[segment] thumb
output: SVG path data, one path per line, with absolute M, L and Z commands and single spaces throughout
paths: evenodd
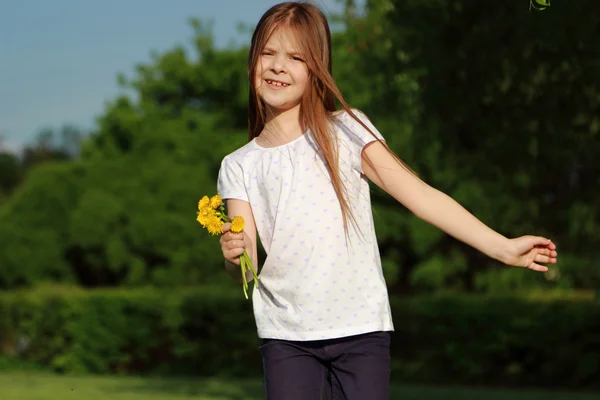
M 228 232 L 229 230 L 230 232 L 231 224 L 232 223 L 226 222 L 228 223 L 224 223 L 222 227 L 222 232 L 223 234 Z

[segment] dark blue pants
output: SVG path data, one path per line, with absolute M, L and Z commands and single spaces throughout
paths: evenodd
M 376 332 L 337 339 L 313 341 L 291 341 L 272 339 L 264 339 L 260 347 L 264 370 L 264 387 L 267 400 L 323 400 L 325 393 L 328 400 L 387 400 L 389 396 L 390 364 L 390 332 Z

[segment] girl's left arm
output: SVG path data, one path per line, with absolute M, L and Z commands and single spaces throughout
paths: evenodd
M 372 142 L 365 147 L 362 156 L 362 165 L 365 175 L 372 181 L 406 207 L 419 218 L 435 226 L 448 234 L 478 250 L 490 257 L 508 265 L 527 268 L 543 272 L 549 269 L 541 264 L 547 263 L 556 263 L 557 252 L 555 244 L 547 238 L 527 235 L 514 239 L 509 239 L 489 228 L 448 195 L 430 186 L 414 175 L 402 166 L 398 162 L 380 142 Z

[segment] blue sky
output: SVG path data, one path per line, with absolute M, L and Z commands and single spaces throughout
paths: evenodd
M 93 127 L 94 117 L 104 110 L 105 101 L 114 99 L 120 89 L 116 82 L 117 74 L 121 72 L 131 77 L 137 63 L 150 61 L 150 51 L 162 52 L 178 45 L 189 45 L 193 33 L 187 22 L 190 17 L 212 20 L 216 44 L 221 48 L 233 40 L 238 43 L 246 42 L 248 38 L 238 36 L 237 23 L 255 24 L 266 9 L 280 1 L 276 0 L 98 0 L 92 1 L 70 0 L 0 0 L 0 135 L 4 147 L 17 149 L 30 140 L 44 127 L 59 128 L 65 124 L 72 124 L 85 129 Z M 336 0 L 315 0 L 326 12 L 339 10 L 340 6 Z

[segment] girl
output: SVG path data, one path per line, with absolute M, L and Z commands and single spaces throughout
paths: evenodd
M 369 179 L 417 216 L 489 256 L 508 265 L 546 272 L 545 263 L 556 263 L 556 246 L 547 238 L 530 236 L 508 239 L 490 229 L 449 197 L 423 182 L 391 152 L 380 133 L 364 114 L 352 109 L 346 104 L 331 75 L 330 32 L 326 18 L 315 5 L 286 1 L 269 9 L 260 20 L 252 37 L 248 68 L 250 83 L 249 110 L 249 143 L 224 158 L 219 172 L 218 192 L 225 200 L 230 216 L 242 216 L 246 222 L 244 233 L 234 234 L 225 226 L 221 244 L 227 270 L 239 280 L 239 257 L 245 249 L 257 266 L 257 235 L 267 254 L 261 269 L 259 287 L 253 291 L 253 305 L 263 361 L 265 391 L 268 399 L 304 400 L 321 399 L 325 393 L 332 399 L 387 399 L 389 395 L 390 339 L 393 323 L 374 229 L 369 192 Z M 334 102 L 336 98 L 343 108 L 337 112 Z

